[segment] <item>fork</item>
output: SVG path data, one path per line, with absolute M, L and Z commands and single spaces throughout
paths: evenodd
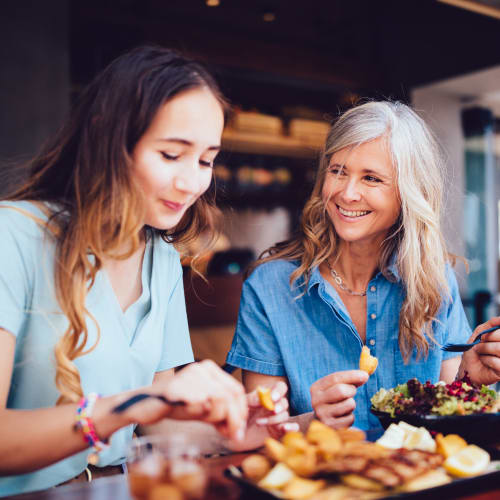
M 451 344 L 447 343 L 441 347 L 442 350 L 450 352 L 464 352 L 470 349 L 481 341 L 481 337 L 486 334 L 494 331 L 500 328 L 500 326 L 495 326 L 488 329 L 478 334 L 475 339 L 473 343 L 457 344 Z
M 117 406 L 112 409 L 112 413 L 120 413 L 124 411 L 131 406 L 147 398 L 154 398 L 160 400 L 165 403 L 172 406 L 181 406 L 187 404 L 183 401 L 172 401 L 168 399 L 161 395 L 155 394 L 151 394 L 141 393 L 133 396 Z

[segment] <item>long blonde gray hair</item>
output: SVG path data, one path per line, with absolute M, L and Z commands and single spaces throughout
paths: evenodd
M 440 217 L 442 206 L 444 159 L 438 144 L 425 122 L 408 106 L 398 102 L 381 101 L 364 103 L 349 110 L 340 116 L 331 127 L 320 162 L 313 191 L 303 210 L 300 227 L 295 236 L 268 249 L 255 264 L 277 259 L 295 260 L 301 262 L 290 278 L 291 286 L 303 277 L 303 283 L 307 284 L 313 268 L 320 265 L 329 258 L 338 259 L 340 241 L 333 224 L 327 214 L 322 191 L 332 155 L 341 150 L 350 150 L 370 141 L 381 138 L 385 141 L 392 161 L 401 209 L 399 217 L 382 244 L 378 268 L 386 273 L 391 255 L 396 254 L 398 271 L 405 287 L 406 295 L 399 317 L 399 344 L 404 360 L 408 361 L 415 347 L 419 356 L 427 356 L 431 341 L 435 342 L 432 326 L 443 299 L 449 293 L 446 275 L 446 262 L 456 258 L 447 252 L 441 229 Z

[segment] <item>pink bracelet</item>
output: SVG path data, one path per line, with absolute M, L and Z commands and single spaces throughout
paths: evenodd
M 94 450 L 88 455 L 88 463 L 94 465 L 98 463 L 99 457 L 99 452 L 108 447 L 108 440 L 102 441 L 97 434 L 94 423 L 91 417 L 94 406 L 100 396 L 96 393 L 91 393 L 84 397 L 80 400 L 75 417 L 76 421 L 74 425 L 75 430 L 82 429 L 84 441 Z

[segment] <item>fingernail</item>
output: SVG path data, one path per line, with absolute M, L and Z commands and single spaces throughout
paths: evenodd
M 284 426 L 285 430 L 290 431 L 296 430 L 298 428 L 298 424 L 294 423 L 285 423 Z
M 261 419 L 257 419 L 256 422 L 259 425 L 266 425 L 268 421 L 268 419 L 264 418 L 259 418 Z
M 279 392 L 277 391 L 273 391 L 271 395 L 272 400 L 277 401 L 281 398 L 281 396 Z
M 244 428 L 239 428 L 237 431 L 236 435 L 236 439 L 237 441 L 241 441 L 243 440 L 245 435 L 245 431 Z

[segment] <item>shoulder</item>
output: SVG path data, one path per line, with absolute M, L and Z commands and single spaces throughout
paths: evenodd
M 266 262 L 256 267 L 244 283 L 254 287 L 263 287 L 268 288 L 271 284 L 273 287 L 286 285 L 290 289 L 290 277 L 300 264 L 296 261 L 291 261 L 280 259 Z
M 3 234 L 10 231 L 17 238 L 21 238 L 25 237 L 32 238 L 38 238 L 45 233 L 45 225 L 48 218 L 48 214 L 40 204 L 27 201 L 0 201 L 0 229 Z
M 452 264 L 449 262 L 446 263 L 445 272 L 446 278 L 449 289 L 449 291 L 452 296 L 457 293 L 458 293 L 458 284 L 456 274 Z
M 178 270 L 180 273 L 182 269 L 180 262 L 180 257 L 179 253 L 173 244 L 169 243 L 162 239 L 161 235 L 155 234 L 152 238 L 152 243 L 154 250 L 154 255 L 161 259 L 163 265 L 170 269 Z

